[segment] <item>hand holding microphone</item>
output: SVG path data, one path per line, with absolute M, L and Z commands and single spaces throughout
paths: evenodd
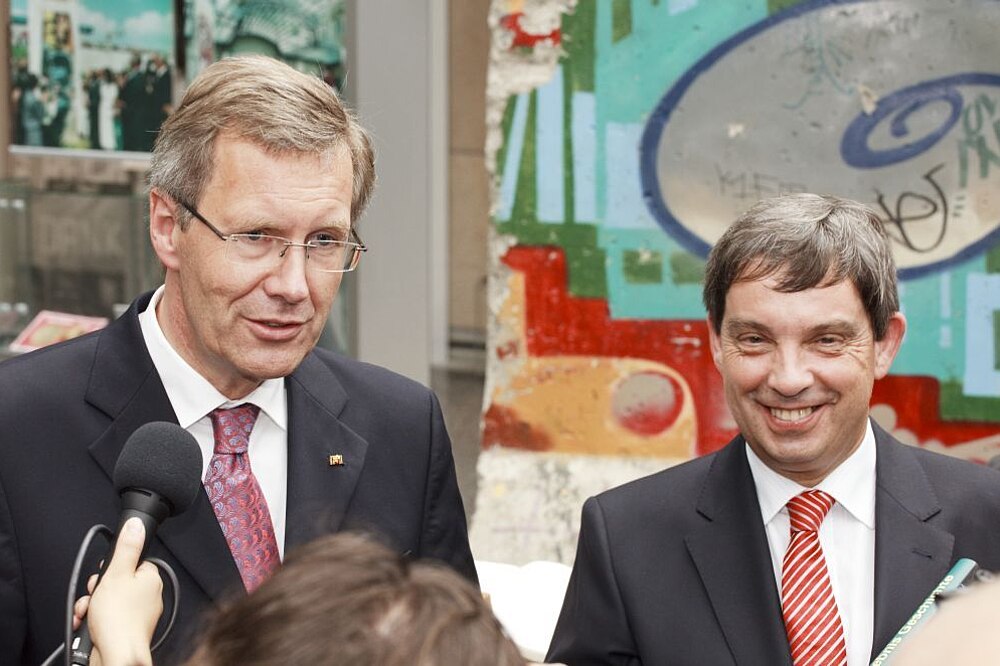
M 178 425 L 164 422 L 152 422 L 139 427 L 127 440 L 116 464 L 113 479 L 122 501 L 122 509 L 113 548 L 117 554 L 119 539 L 136 537 L 135 532 L 126 533 L 124 526 L 138 520 L 143 537 L 139 539 L 138 550 L 134 557 L 130 557 L 133 572 L 137 572 L 137 564 L 144 558 L 146 549 L 163 520 L 186 510 L 194 501 L 201 488 L 201 452 L 192 435 Z M 75 616 L 73 636 L 66 641 L 70 648 L 70 664 L 88 665 L 92 647 L 88 620 Z M 94 595 L 100 594 L 106 570 L 102 570 L 87 586 Z
M 157 622 L 163 610 L 162 595 L 163 584 L 156 566 L 149 562 L 140 562 L 145 540 L 145 530 L 140 519 L 134 517 L 127 520 L 119 534 L 113 555 L 98 586 L 96 574 L 89 579 L 88 588 L 92 596 L 85 596 L 78 600 L 74 608 L 74 628 L 78 628 L 85 615 L 94 645 L 90 663 L 94 666 L 151 666 L 152 662 L 150 647 Z

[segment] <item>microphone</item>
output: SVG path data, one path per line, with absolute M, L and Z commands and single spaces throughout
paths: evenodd
M 167 518 L 183 512 L 191 506 L 201 489 L 202 456 L 200 448 L 192 435 L 176 424 L 165 422 L 150 422 L 139 427 L 126 441 L 113 471 L 113 483 L 122 500 L 122 510 L 109 553 L 114 553 L 118 535 L 127 519 L 138 516 L 145 529 L 145 539 L 140 560 L 144 557 L 160 523 Z M 88 666 L 92 645 L 85 619 L 71 644 L 71 664 Z M 110 559 L 110 554 L 98 574 L 98 585 Z
M 201 490 L 202 457 L 200 448 L 192 435 L 178 425 L 166 422 L 150 422 L 139 427 L 127 440 L 116 464 L 113 475 L 114 485 L 122 500 L 122 509 L 116 534 L 130 517 L 138 517 L 143 523 L 146 534 L 143 555 L 158 527 L 166 518 L 187 511 Z
M 910 636 L 912 632 L 931 618 L 936 613 L 939 600 L 953 595 L 959 590 L 975 580 L 980 571 L 977 563 L 973 560 L 966 558 L 961 558 L 952 567 L 941 581 L 931 592 L 875 659 L 871 662 L 871 666 L 883 666 L 892 662 L 894 654 L 904 640 Z

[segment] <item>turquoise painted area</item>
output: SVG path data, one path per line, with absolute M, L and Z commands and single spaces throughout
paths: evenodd
M 596 54 L 595 77 L 597 142 L 596 157 L 600 166 L 605 158 L 604 129 L 609 122 L 626 123 L 644 123 L 648 115 L 675 81 L 712 48 L 737 32 L 768 16 L 767 0 L 730 1 L 702 0 L 680 12 L 674 3 L 652 3 L 645 0 L 632 1 L 632 31 L 628 36 L 614 43 L 612 37 L 612 3 L 596 0 L 595 50 Z M 607 209 L 605 170 L 599 167 L 596 172 L 597 182 L 597 210 L 601 218 Z
M 671 254 L 683 251 L 673 239 L 662 233 L 654 234 L 642 229 L 620 229 L 598 228 L 598 244 L 605 252 L 610 314 L 612 318 L 669 319 L 701 319 L 705 316 L 701 301 L 701 284 L 675 284 L 672 278 L 669 262 Z M 647 250 L 659 253 L 664 263 L 662 268 L 663 282 L 659 284 L 637 284 L 626 281 L 624 269 L 624 253 L 629 250 L 636 251 Z
M 966 327 L 966 286 L 968 275 L 985 273 L 985 256 L 978 256 L 948 271 L 947 278 L 939 274 L 901 282 L 901 308 L 908 321 L 908 329 L 905 341 L 892 367 L 893 374 L 907 374 L 928 375 L 944 380 L 961 380 L 964 374 Z M 942 336 L 942 328 L 950 328 L 950 333 Z
M 632 2 L 633 28 L 630 35 L 616 43 L 612 43 L 610 3 L 598 2 L 595 36 L 597 57 L 595 86 L 601 102 L 598 119 L 600 123 L 611 121 L 634 122 L 641 120 L 654 107 L 670 86 L 706 53 L 731 36 L 768 16 L 767 1 L 727 1 L 703 0 L 689 9 L 671 15 L 669 4 L 655 5 L 642 0 Z
M 604 130 L 602 136 L 606 158 L 602 172 L 605 177 L 605 190 L 608 207 L 602 223 L 607 228 L 647 229 L 651 237 L 666 235 L 650 214 L 642 197 L 638 156 L 643 126 L 638 123 L 628 124 L 608 123 L 603 126 Z

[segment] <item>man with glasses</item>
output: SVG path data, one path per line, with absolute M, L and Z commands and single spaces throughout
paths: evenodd
M 163 286 L 135 301 L 125 315 L 98 333 L 0 365 L 0 664 L 39 664 L 62 640 L 66 587 L 77 547 L 91 524 L 115 524 L 120 510 L 111 475 L 124 442 L 142 423 L 174 421 L 192 433 L 202 450 L 204 490 L 188 511 L 163 523 L 148 552 L 169 562 L 178 573 L 180 592 L 178 621 L 164 649 L 166 662 L 181 652 L 205 608 L 237 590 L 254 590 L 279 564 L 288 549 L 326 533 L 350 529 L 370 530 L 401 553 L 441 560 L 474 581 L 475 575 L 448 437 L 436 398 L 429 390 L 390 372 L 315 347 L 344 274 L 355 269 L 366 248 L 355 229 L 375 182 L 370 138 L 327 85 L 269 58 L 244 56 L 209 66 L 190 86 L 176 112 L 163 124 L 156 141 L 150 172 L 150 232 L 153 248 L 165 269 Z

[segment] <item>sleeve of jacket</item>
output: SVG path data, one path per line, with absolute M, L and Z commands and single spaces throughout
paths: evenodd
M 427 480 L 420 557 L 436 559 L 445 562 L 467 579 L 478 585 L 478 579 L 469 542 L 464 506 L 458 487 L 450 439 L 447 432 L 438 400 L 433 393 L 429 393 L 430 407 L 430 455 Z
M 641 666 L 618 585 L 605 518 L 598 498 L 590 497 L 584 505 L 576 557 L 562 609 L 554 633 L 547 657 L 546 662 L 561 662 L 570 666 Z
M 0 481 L 0 619 L 0 664 L 18 664 L 22 662 L 26 623 L 26 609 L 20 561 L 16 539 L 5 492 Z

